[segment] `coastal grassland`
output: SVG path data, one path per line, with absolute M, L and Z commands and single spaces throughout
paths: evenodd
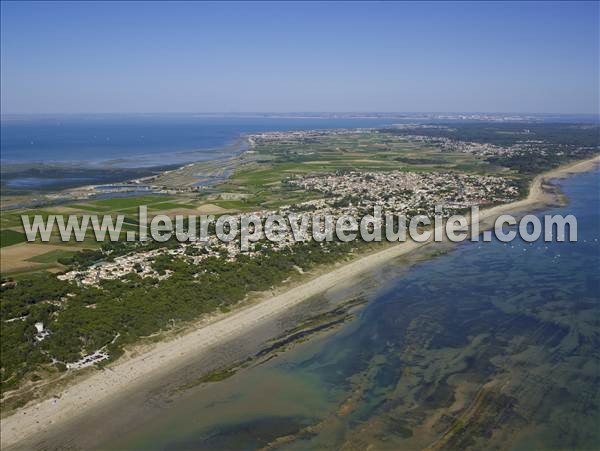
M 172 188 L 191 187 L 217 183 L 226 179 L 233 170 L 241 165 L 247 165 L 257 160 L 256 155 L 249 153 L 244 153 L 233 157 L 193 163 L 186 165 L 175 170 L 167 171 L 151 179 L 152 185 Z
M 173 200 L 173 197 L 165 196 L 151 196 L 118 197 L 93 201 L 89 202 L 92 205 L 100 207 L 100 209 L 107 208 L 111 211 L 117 211 L 133 207 L 138 207 L 141 205 L 152 205 Z

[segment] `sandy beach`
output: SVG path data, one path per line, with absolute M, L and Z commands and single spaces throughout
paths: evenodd
M 419 243 L 408 241 L 387 248 L 378 252 L 363 256 L 277 295 L 238 309 L 190 332 L 157 344 L 147 351 L 132 357 L 125 357 L 111 364 L 108 371 L 96 371 L 90 375 L 77 379 L 60 393 L 60 399 L 50 398 L 21 408 L 0 421 L 2 448 L 14 445 L 49 428 L 54 428 L 75 416 L 84 416 L 88 410 L 101 403 L 120 396 L 124 391 L 143 384 L 149 378 L 172 367 L 198 353 L 206 351 L 216 344 L 246 332 L 272 317 L 320 293 L 353 280 L 360 274 L 378 267 L 393 259 L 407 254 L 431 242 Z M 532 182 L 528 196 L 516 202 L 502 205 L 481 211 L 479 221 L 481 230 L 490 227 L 497 216 L 511 212 L 523 212 L 546 205 L 556 200 L 556 196 L 543 188 L 549 179 L 566 177 L 571 174 L 588 171 L 600 164 L 600 155 L 591 159 L 564 166 L 536 177 Z

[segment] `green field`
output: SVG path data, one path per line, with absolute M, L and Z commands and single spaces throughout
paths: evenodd
M 0 231 L 0 247 L 4 247 L 27 241 L 25 234 L 14 230 L 7 229 Z
M 52 251 L 38 255 L 28 259 L 28 261 L 38 263 L 49 264 L 53 264 L 57 263 L 60 258 L 69 257 L 76 253 L 78 251 L 60 250 L 54 250 Z
M 113 198 L 93 201 L 89 202 L 92 205 L 100 207 L 105 211 L 111 211 L 134 207 L 138 207 L 141 205 L 151 205 L 172 200 L 175 198 L 168 196 L 154 195 L 152 196 L 146 196 L 124 197 Z

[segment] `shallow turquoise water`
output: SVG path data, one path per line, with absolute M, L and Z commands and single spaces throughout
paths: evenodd
M 600 420 L 599 373 L 600 349 L 600 173 L 595 171 L 560 182 L 571 204 L 539 213 L 575 214 L 578 220 L 578 243 L 513 242 L 463 243 L 446 254 L 404 270 L 394 264 L 385 270 L 396 275 L 374 294 L 370 303 L 338 331 L 313 339 L 257 367 L 240 372 L 231 378 L 190 391 L 174 408 L 165 410 L 158 418 L 107 445 L 113 448 L 154 449 L 257 449 L 270 444 L 292 449 L 360 447 L 372 444 L 377 449 L 417 449 L 431 444 L 448 449 L 480 448 L 496 444 L 515 449 L 542 449 L 557 448 L 590 449 L 600 447 L 600 438 L 596 426 Z

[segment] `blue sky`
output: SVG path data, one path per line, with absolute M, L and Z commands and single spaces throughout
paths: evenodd
M 247 3 L 149 3 L 1 2 L 1 113 L 151 112 L 450 111 L 598 113 L 599 81 L 599 3 L 555 2 L 360 3 Z

